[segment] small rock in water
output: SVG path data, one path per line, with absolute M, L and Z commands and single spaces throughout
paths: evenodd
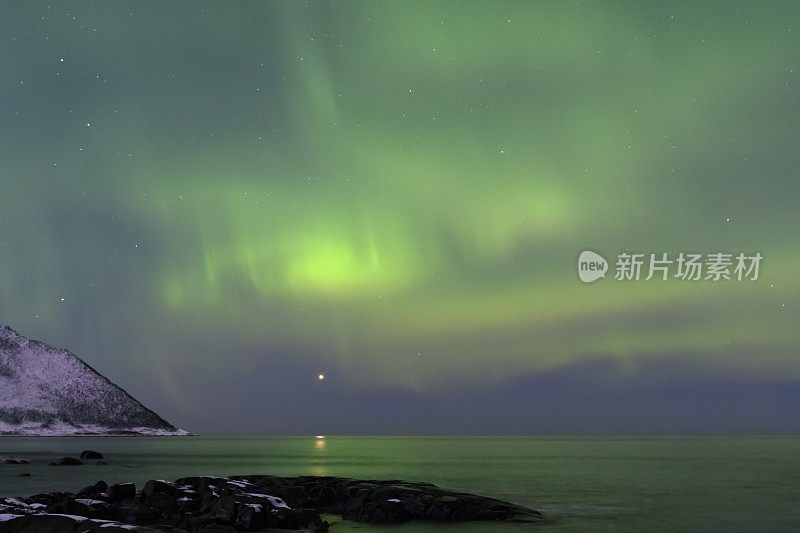
M 83 450 L 80 455 L 80 459 L 97 460 L 104 459 L 104 456 L 99 452 L 91 450 Z
M 62 466 L 69 465 L 81 465 L 85 464 L 81 460 L 71 457 L 63 457 L 63 458 L 59 460 L 58 465 Z

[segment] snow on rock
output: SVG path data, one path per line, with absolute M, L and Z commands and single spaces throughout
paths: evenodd
M 42 342 L 26 338 L 7 326 L 0 325 L 0 435 L 50 436 L 105 435 L 125 435 L 129 434 L 163 436 L 172 435 L 188 435 L 186 431 L 171 425 L 67 350 L 52 347 Z

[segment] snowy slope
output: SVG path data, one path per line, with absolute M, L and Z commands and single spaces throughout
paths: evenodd
M 0 324 L 0 435 L 39 435 L 118 434 L 187 435 L 185 431 L 171 425 L 93 369 L 67 350 L 53 348 L 42 342 L 27 339 L 8 327 Z

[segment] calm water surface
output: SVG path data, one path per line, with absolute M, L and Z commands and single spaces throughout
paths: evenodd
M 476 493 L 506 500 L 542 511 L 551 522 L 540 527 L 478 523 L 462 526 L 408 524 L 400 526 L 376 527 L 338 521 L 330 531 L 390 532 L 435 531 L 500 532 L 541 530 L 548 533 L 591 531 L 732 531 L 800 531 L 800 438 L 734 437 L 689 438 L 436 437 L 369 437 L 139 438 L 40 438 L 0 437 L 0 457 L 25 457 L 33 464 L 0 466 L 0 496 L 17 496 L 57 490 L 76 491 L 100 479 L 112 482 L 135 481 L 139 489 L 148 478 L 174 479 L 191 475 L 273 474 L 278 475 L 323 475 L 432 482 L 445 488 Z M 47 467 L 48 462 L 66 455 L 77 456 L 85 448 L 104 453 L 108 466 Z

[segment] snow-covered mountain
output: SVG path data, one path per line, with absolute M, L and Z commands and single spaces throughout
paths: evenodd
M 0 324 L 0 435 L 128 435 L 133 434 L 156 435 L 188 435 L 186 431 L 171 425 L 67 350 L 52 347 L 42 342 L 25 338 L 9 327 Z

